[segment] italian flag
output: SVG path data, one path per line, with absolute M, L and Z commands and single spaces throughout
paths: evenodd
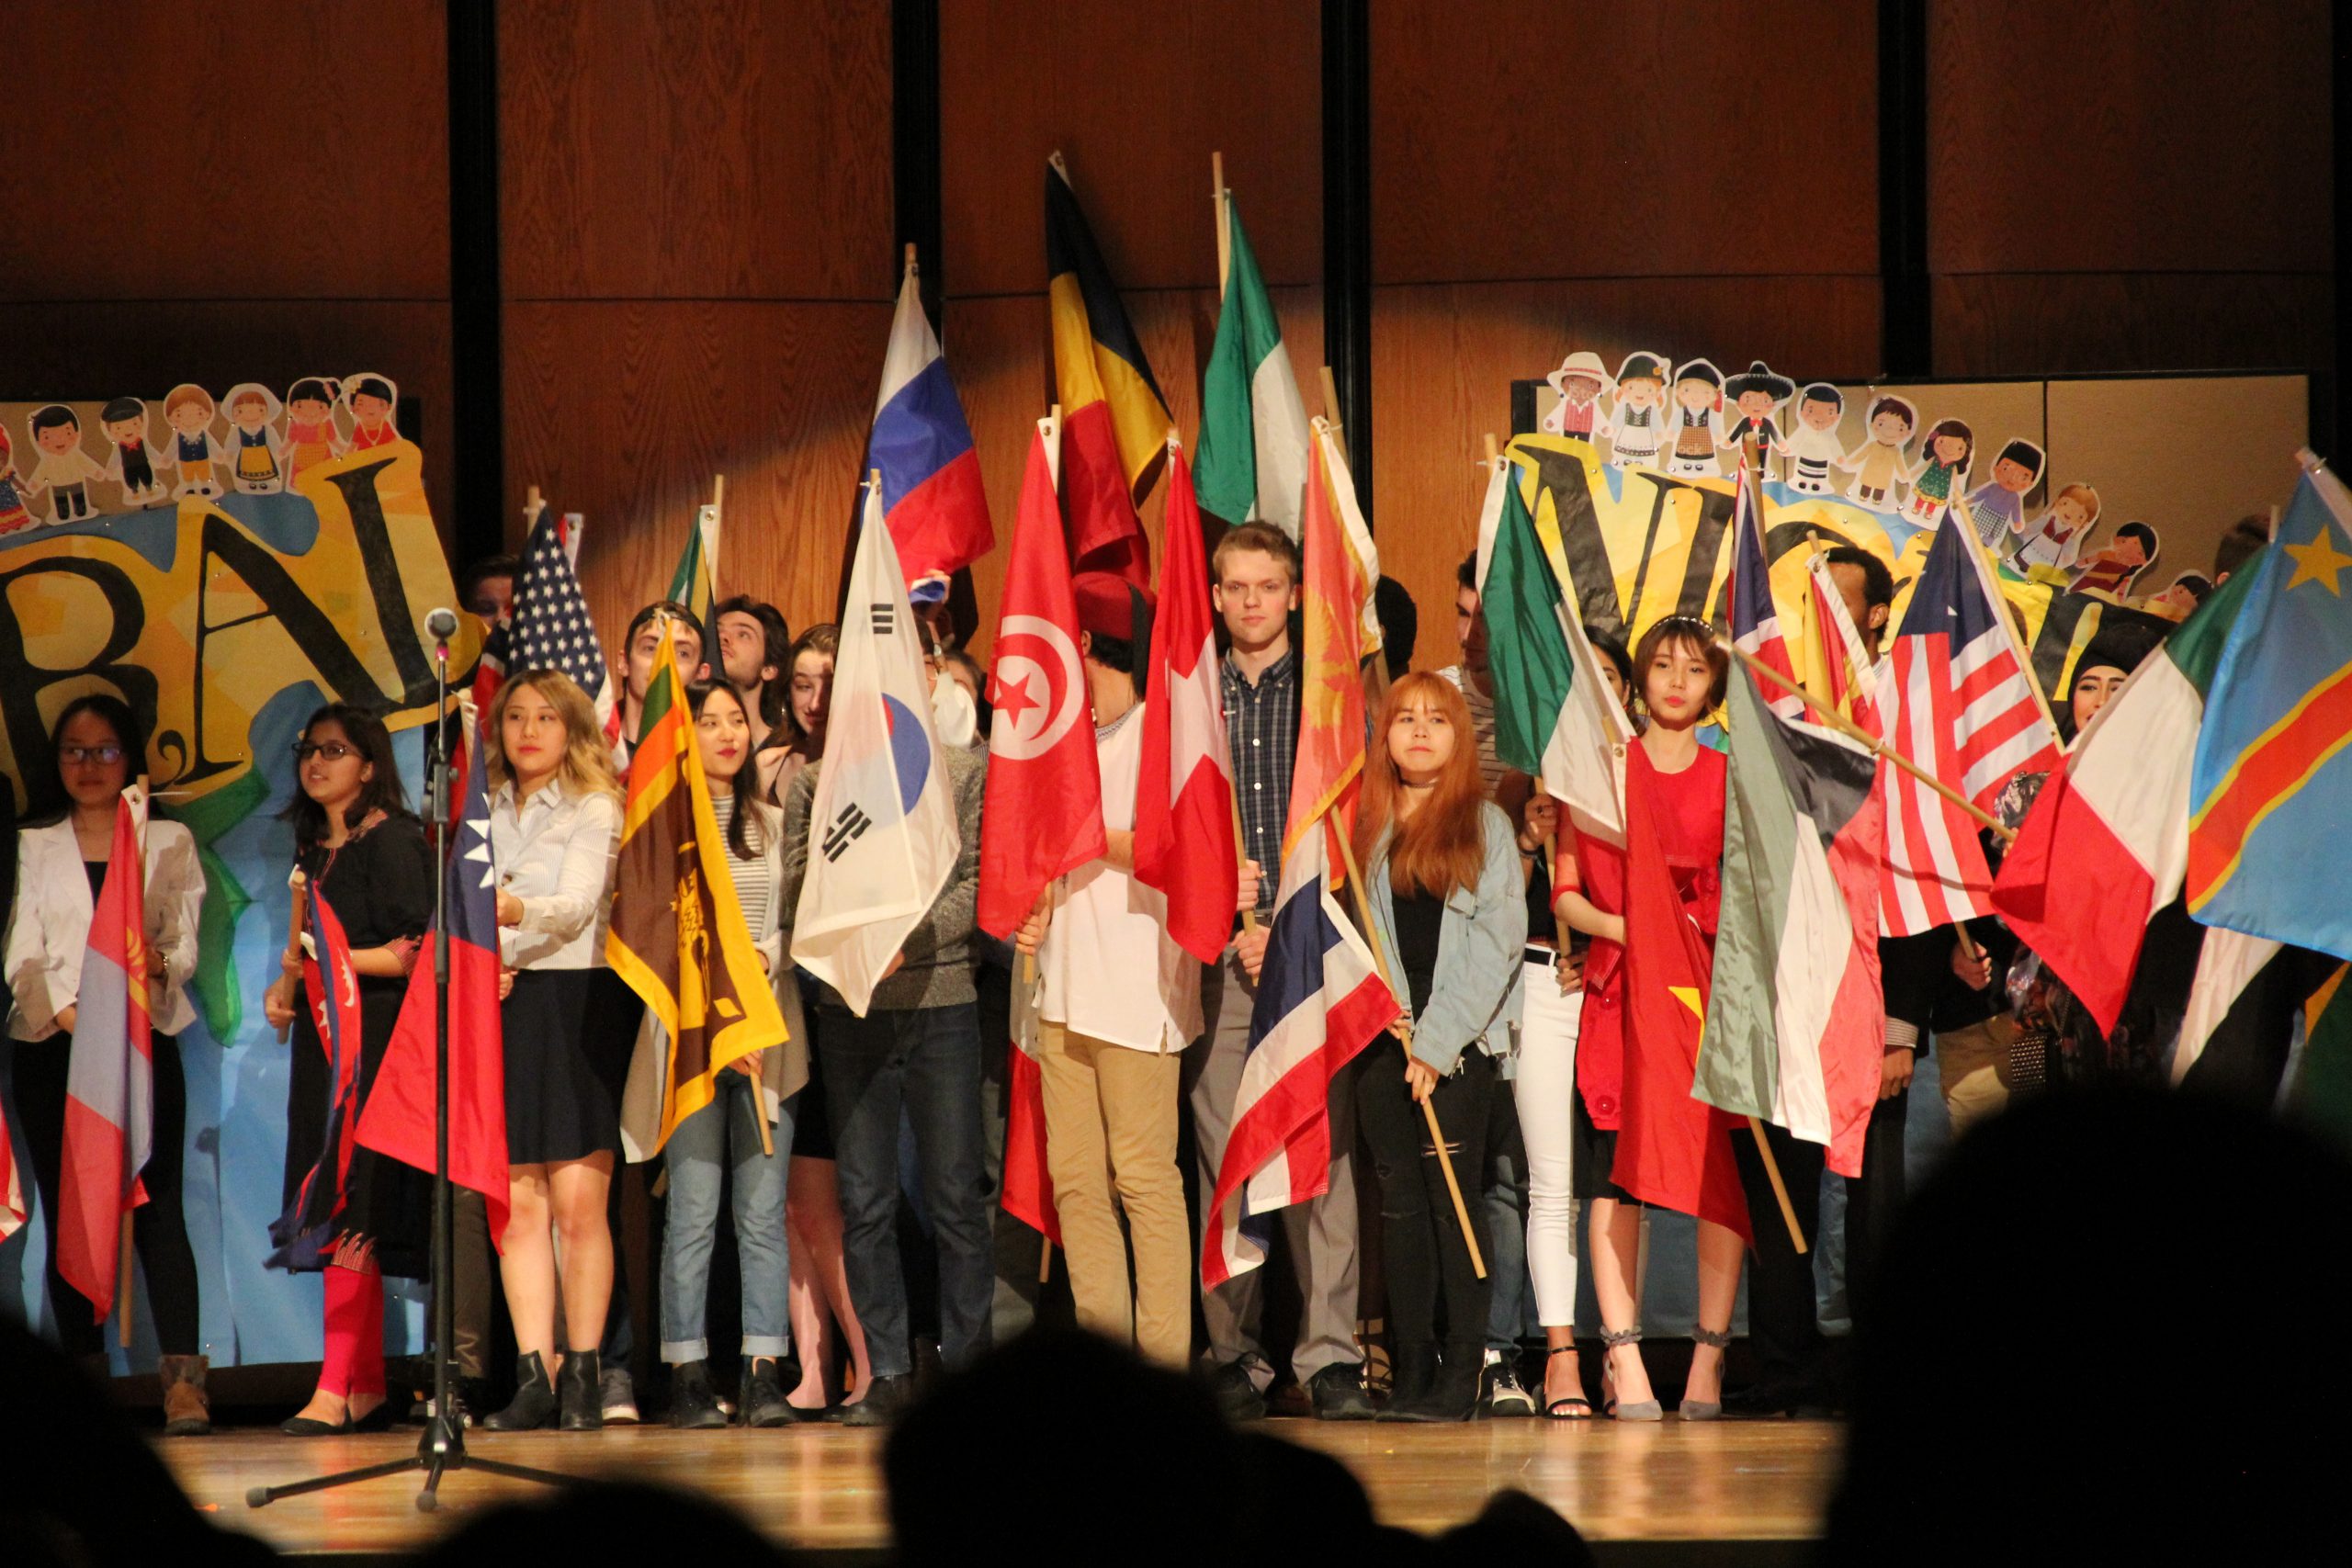
M 1230 522 L 1262 521 L 1279 525 L 1294 541 L 1300 537 L 1302 500 L 1307 469 L 1309 429 L 1292 365 L 1283 348 L 1279 321 L 1229 194 L 1222 204 L 1229 247 L 1229 263 L 1212 352 L 1204 378 L 1202 422 L 1193 471 L 1199 503 L 1205 510 Z
M 2207 695 L 2237 616 L 2257 575 L 2250 562 L 2233 576 L 2148 658 L 2079 737 L 2061 771 L 2050 777 L 2010 848 L 1993 889 L 1994 908 L 2088 1008 L 2103 1032 L 2114 1028 L 2135 970 L 2150 919 L 2181 894 L 2187 864 L 2191 773 Z

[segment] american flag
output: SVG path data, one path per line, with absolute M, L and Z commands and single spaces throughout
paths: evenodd
M 600 722 L 608 735 L 616 733 L 617 711 L 608 667 L 565 539 L 566 525 L 576 536 L 577 518 L 560 519 L 549 510 L 543 510 L 530 531 L 514 606 L 506 664 L 508 671 L 544 668 L 558 670 L 576 682 L 593 700 Z
M 2060 761 L 2057 737 L 2006 618 L 2006 607 L 1971 529 L 1948 525 L 1938 529 L 1894 642 L 1888 732 L 1897 749 L 1981 807 L 1988 807 L 2007 782 L 2021 772 L 2049 772 Z M 1990 912 L 1989 874 L 1973 818 L 1905 772 L 1883 768 L 1888 792 L 1886 877 L 1882 889 L 1882 917 L 1889 934 L 1908 936 Z

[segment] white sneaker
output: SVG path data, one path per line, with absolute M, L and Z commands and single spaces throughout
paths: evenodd
M 632 1425 L 640 1423 L 641 1416 L 634 1398 L 633 1382 L 626 1367 L 605 1367 L 602 1372 L 600 1389 L 603 1421 L 608 1425 Z

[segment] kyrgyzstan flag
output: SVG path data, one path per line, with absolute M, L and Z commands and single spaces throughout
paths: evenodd
M 1134 844 L 1135 875 L 1168 896 L 1168 932 L 1181 946 L 1204 963 L 1216 963 L 1230 935 L 1238 891 L 1230 763 L 1198 504 L 1186 461 L 1170 442 L 1164 554 L 1150 657 Z
M 1370 619 L 1378 568 L 1367 534 L 1357 537 L 1361 525 L 1351 481 L 1325 421 L 1317 420 L 1302 512 L 1303 626 L 1300 673 L 1301 717 L 1284 840 L 1284 863 L 1302 835 L 1316 822 L 1326 821 L 1342 840 L 1351 834 L 1365 751 L 1365 703 L 1361 673 L 1362 660 L 1380 648 L 1376 623 Z
M 1078 570 L 1100 570 L 1125 576 L 1141 587 L 1148 582 L 1148 547 L 1136 510 L 1159 474 L 1170 415 L 1057 152 L 1049 163 L 1045 196 L 1046 238 L 1057 388 L 1068 432 L 1062 462 L 1068 483 L 1069 556 Z
M 141 835 L 144 794 L 134 785 L 119 801 L 107 874 L 96 901 L 76 1000 L 77 1012 L 69 1061 L 55 1252 L 60 1276 L 93 1305 L 94 1322 L 103 1322 L 113 1308 L 123 1218 L 147 1198 L 137 1179 L 151 1152 L 153 1107 Z
M 509 1177 L 503 1083 L 503 1029 L 499 1002 L 500 959 L 496 919 L 496 874 L 490 840 L 490 811 L 481 757 L 471 757 L 462 818 L 445 866 L 445 927 L 429 932 L 419 953 L 393 1034 L 359 1118 L 357 1143 L 424 1171 L 435 1170 L 435 971 L 437 944 L 448 942 L 449 1175 L 453 1182 L 483 1194 L 493 1245 L 504 1235 L 509 1203 Z

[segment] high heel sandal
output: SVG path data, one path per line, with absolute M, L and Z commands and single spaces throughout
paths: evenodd
M 1642 1329 L 1636 1327 L 1621 1330 L 1603 1329 L 1601 1336 L 1604 1347 L 1603 1413 L 1618 1421 L 1657 1422 L 1663 1419 L 1662 1404 L 1655 1398 L 1622 1404 L 1614 1397 L 1615 1379 L 1613 1361 L 1609 1353 L 1623 1346 L 1638 1346 L 1643 1337 Z
M 1547 1419 L 1566 1421 L 1589 1421 L 1594 1419 L 1595 1414 L 1591 1402 L 1579 1394 L 1547 1401 L 1541 1414 Z M 1573 1343 L 1548 1349 L 1546 1362 L 1548 1385 L 1549 1359 L 1564 1353 L 1575 1354 L 1577 1348 Z
M 1685 1397 L 1678 1405 L 1677 1416 L 1683 1421 L 1714 1421 L 1722 1418 L 1723 1407 L 1720 1400 L 1701 1402 Z M 1694 1345 L 1710 1347 L 1727 1353 L 1732 1335 L 1727 1331 L 1713 1331 L 1695 1326 L 1690 1334 Z

